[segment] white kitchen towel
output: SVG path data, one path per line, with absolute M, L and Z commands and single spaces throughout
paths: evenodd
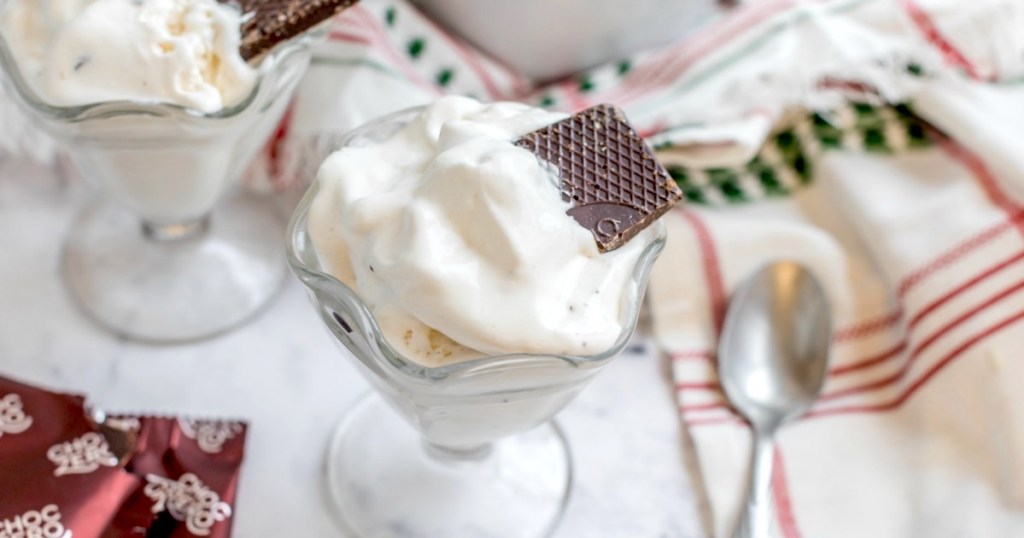
M 926 80 L 961 77 L 961 70 L 979 79 L 1008 79 L 1021 75 L 1021 55 L 988 44 L 994 39 L 1023 42 L 1016 29 L 1024 11 L 1012 0 L 980 0 L 967 6 L 953 0 L 932 0 L 926 10 L 914 0 L 755 0 L 713 22 L 703 31 L 677 44 L 621 59 L 554 83 L 539 85 L 513 72 L 439 27 L 402 0 L 364 0 L 337 18 L 327 41 L 318 47 L 312 69 L 298 97 L 290 135 L 279 153 L 289 162 L 279 168 L 288 182 L 302 159 L 289 159 L 287 155 L 305 155 L 311 140 L 342 132 L 384 112 L 419 104 L 443 93 L 457 93 L 489 100 L 513 99 L 571 112 L 605 101 L 623 106 L 635 125 L 663 149 L 664 158 L 686 166 L 705 167 L 742 163 L 754 156 L 771 129 L 792 106 L 829 110 L 844 102 L 851 93 L 866 89 L 888 102 L 902 102 Z M 968 53 L 955 49 L 938 29 L 939 25 L 974 44 Z
M 805 105 L 821 108 L 818 114 L 801 112 L 775 132 L 788 136 L 786 145 L 772 139 L 749 165 L 676 172 L 695 204 L 669 216 L 670 243 L 654 274 L 649 294 L 659 340 L 671 352 L 682 416 L 696 447 L 716 536 L 727 536 L 735 524 L 746 485 L 750 445 L 749 428 L 727 407 L 718 385 L 714 350 L 730 292 L 758 266 L 775 258 L 803 260 L 826 282 L 839 323 L 825 395 L 808 415 L 781 433 L 772 485 L 776 513 L 774 535 L 786 537 L 885 537 L 1024 536 L 1024 363 L 1017 359 L 1024 351 L 1024 203 L 1024 88 L 1018 83 L 1021 55 L 1019 39 L 1007 34 L 1007 25 L 1024 31 L 1020 7 L 990 2 L 982 9 L 977 5 L 900 2 L 904 17 L 867 17 L 870 2 L 848 11 L 842 25 L 858 25 L 867 33 L 882 27 L 913 42 L 915 30 L 943 58 L 944 68 L 925 55 L 905 57 L 907 69 L 923 76 L 886 86 L 884 71 L 821 79 L 873 97 L 873 102 L 836 106 L 812 96 Z M 780 148 L 796 146 L 803 166 L 802 187 L 773 198 L 756 165 L 779 158 Z M 832 22 L 822 19 L 804 22 L 829 35 Z M 811 33 L 792 30 L 779 40 L 797 40 Z M 716 76 L 744 80 L 744 73 L 722 71 Z M 911 106 L 885 107 L 888 102 L 907 102 Z
M 715 535 L 727 535 L 737 516 L 748 468 L 749 430 L 727 407 L 717 384 L 714 349 L 729 292 L 759 265 L 778 257 L 804 261 L 826 282 L 839 321 L 825 395 L 807 416 L 783 431 L 776 457 L 778 468 L 773 483 L 778 537 L 885 537 L 1024 536 L 1024 363 L 1019 359 L 1024 350 L 1024 207 L 1019 193 L 1024 171 L 1011 147 L 1024 147 L 1024 131 L 986 146 L 978 130 L 1024 113 L 1024 88 L 959 87 L 936 87 L 919 93 L 917 110 L 951 137 L 936 135 L 932 147 L 882 154 L 859 150 L 825 151 L 816 160 L 812 185 L 790 198 L 740 207 L 691 208 L 669 215 L 670 243 L 653 276 L 649 292 L 658 336 L 672 354 L 682 415 L 696 446 L 706 489 L 714 515 Z M 973 148 L 958 139 L 977 141 Z

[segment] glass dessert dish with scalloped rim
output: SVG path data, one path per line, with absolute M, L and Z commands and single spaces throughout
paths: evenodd
M 568 500 L 572 482 L 571 455 L 564 435 L 553 419 L 628 342 L 636 325 L 649 271 L 664 245 L 664 228 L 660 222 L 633 270 L 620 308 L 624 328 L 611 348 L 596 355 L 518 354 L 495 355 L 437 367 L 425 367 L 401 355 L 385 339 L 371 311 L 355 291 L 322 269 L 307 230 L 308 212 L 319 189 L 315 182 L 297 209 L 288 230 L 287 257 L 292 270 L 307 288 L 319 317 L 377 394 L 365 397 L 348 412 L 335 433 L 326 460 L 327 480 L 334 507 L 347 530 L 357 536 L 547 536 L 558 526 Z M 361 127 L 342 140 L 340 147 L 363 145 L 384 140 L 412 119 L 422 109 L 414 108 L 381 118 Z
M 213 113 L 203 113 L 176 105 L 128 101 L 114 101 L 67 107 L 49 105 L 25 79 L 5 38 L 0 31 L 0 66 L 5 71 L 4 83 L 17 105 L 42 129 L 55 138 L 99 195 L 77 215 L 62 246 L 61 273 L 69 294 L 88 318 L 119 336 L 149 343 L 181 343 L 221 334 L 247 321 L 268 305 L 282 285 L 287 270 L 280 254 L 286 218 L 271 200 L 234 189 L 245 170 L 276 129 L 310 61 L 310 43 L 323 32 L 305 35 L 276 48 L 257 66 L 258 80 L 252 92 L 241 102 Z

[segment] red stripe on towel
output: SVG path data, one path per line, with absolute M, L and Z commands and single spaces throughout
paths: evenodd
M 716 334 L 720 334 L 724 320 L 727 303 L 727 294 L 724 287 L 720 264 L 712 235 L 706 225 L 696 213 L 688 210 L 677 212 L 689 223 L 695 234 L 701 251 L 705 279 L 708 286 L 709 297 L 711 304 L 711 311 Z
M 728 416 L 702 417 L 684 417 L 684 423 L 689 427 L 713 426 L 728 425 L 747 425 L 740 417 L 733 415 Z
M 1020 281 L 983 301 L 937 329 L 914 347 L 901 367 L 894 373 L 884 378 L 860 385 L 820 395 L 819 401 L 824 402 L 880 389 L 905 379 L 914 363 L 936 342 L 944 335 L 954 330 L 991 306 L 1024 289 L 1024 281 Z M 712 410 L 727 406 L 726 402 L 714 402 L 696 405 L 683 405 L 680 410 L 685 413 Z M 915 387 L 919 381 L 914 381 L 910 386 Z M 900 352 L 896 352 L 894 356 L 898 356 Z M 906 339 L 901 343 L 906 345 Z
M 898 309 L 879 318 L 871 319 L 853 325 L 849 327 L 840 329 L 835 332 L 834 337 L 835 343 L 842 343 L 861 339 L 897 325 L 902 319 L 903 313 L 901 309 Z
M 344 42 L 365 45 L 372 45 L 371 39 L 365 36 L 338 30 L 334 30 L 329 33 L 328 38 L 329 40 L 334 41 Z
M 652 94 L 674 83 L 694 65 L 704 58 L 745 34 L 750 29 L 767 19 L 789 8 L 794 4 L 793 0 L 770 0 L 747 4 L 739 8 L 732 14 L 690 38 L 683 40 L 680 44 L 656 53 L 649 63 L 633 71 L 620 86 L 602 96 L 602 100 L 623 104 L 635 101 Z
M 910 273 L 901 281 L 898 291 L 898 295 L 902 300 L 909 292 L 935 273 L 950 266 L 969 254 L 990 243 L 1004 233 L 1014 227 L 1024 214 L 1018 212 L 1006 220 L 984 230 L 931 261 L 926 265 Z
M 774 472 L 772 480 L 772 492 L 775 498 L 777 521 L 783 538 L 800 538 L 801 534 L 795 518 L 788 486 L 788 477 L 782 452 L 777 445 L 774 451 Z
M 566 112 L 574 113 L 585 109 L 591 106 L 591 102 L 578 90 L 578 83 L 572 79 L 567 79 L 557 85 L 562 92 L 565 101 L 567 105 Z
M 713 357 L 713 352 L 702 350 L 694 350 L 692 351 L 686 351 L 673 353 L 672 357 L 674 361 L 690 361 L 694 360 L 701 361 L 711 360 Z
M 694 404 L 684 405 L 680 407 L 680 412 L 687 413 L 699 411 L 705 411 L 721 409 L 731 407 L 723 400 L 718 400 L 716 401 L 698 404 Z
M 909 327 L 912 329 L 918 325 L 923 319 L 954 298 L 1008 267 L 1024 259 L 1024 251 L 1023 251 L 1008 258 L 987 270 L 963 283 L 956 288 L 951 290 L 928 305 L 915 315 L 909 323 Z
M 897 357 L 905 351 L 908 347 L 906 339 L 904 339 L 891 348 L 871 357 L 865 358 L 840 367 L 835 367 L 830 370 L 829 377 L 836 377 L 875 366 Z
M 943 35 L 926 10 L 919 5 L 916 0 L 900 0 L 900 2 L 918 28 L 924 35 L 927 40 L 941 52 L 948 62 L 963 69 L 965 73 L 973 79 L 978 80 L 982 79 L 981 75 L 971 61 L 948 39 Z
M 981 312 L 1011 295 L 1024 289 L 1024 281 L 1019 282 L 988 298 L 980 304 L 976 305 L 967 311 L 938 329 L 930 336 L 917 345 L 911 353 L 911 357 L 908 362 L 907 367 L 922 353 L 944 335 L 958 327 Z
M 940 141 L 940 146 L 949 156 L 958 161 L 970 171 L 990 199 L 1011 217 L 1018 216 L 1015 220 L 1019 220 L 1019 214 L 1021 210 L 1021 205 L 1012 200 L 1001 187 L 997 178 L 991 172 L 980 157 L 965 147 L 946 137 Z
M 418 71 L 403 54 L 396 50 L 385 30 L 378 22 L 377 18 L 360 3 L 345 12 L 351 14 L 360 21 L 361 26 L 372 31 L 374 43 L 374 50 L 380 51 L 387 56 L 394 65 L 412 82 L 439 97 L 443 93 L 437 86 L 427 79 Z
M 675 385 L 676 391 L 719 391 L 720 389 L 718 382 L 680 382 Z
M 909 386 L 905 392 L 891 401 L 879 404 L 839 407 L 813 411 L 807 414 L 804 418 L 816 418 L 834 415 L 857 413 L 875 413 L 889 411 L 899 407 L 908 400 L 922 387 L 937 374 L 957 359 L 965 355 L 972 347 L 997 334 L 1014 324 L 1024 319 L 1024 311 L 1021 311 L 989 327 L 973 336 L 941 359 L 923 375 Z

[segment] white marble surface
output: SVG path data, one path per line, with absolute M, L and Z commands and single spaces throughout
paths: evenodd
M 87 393 L 95 404 L 112 410 L 237 417 L 248 419 L 251 427 L 236 514 L 236 538 L 342 536 L 327 511 L 321 471 L 328 437 L 345 410 L 367 386 L 320 325 L 297 282 L 290 279 L 276 303 L 260 317 L 232 334 L 201 343 L 175 347 L 151 347 L 121 341 L 94 327 L 76 312 L 65 296 L 56 271 L 60 243 L 76 211 L 90 194 L 80 183 L 61 184 L 50 171 L 6 158 L 0 165 L 0 374 L 52 388 Z M 559 416 L 575 455 L 576 487 L 558 537 L 696 537 L 704 535 L 684 436 L 680 429 L 665 358 L 648 344 L 642 330 L 632 350 L 619 357 Z

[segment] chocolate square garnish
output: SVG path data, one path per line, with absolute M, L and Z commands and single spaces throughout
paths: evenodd
M 612 105 L 602 104 L 580 112 L 564 120 L 526 135 L 514 143 L 555 167 L 561 180 L 562 198 L 574 206 L 567 212 L 581 225 L 592 232 L 601 253 L 617 249 L 659 218 L 682 199 L 682 192 L 656 157 L 650 147 L 630 124 L 621 110 Z
M 359 0 L 220 0 L 221 2 L 234 5 L 240 8 L 243 15 L 243 22 L 241 32 L 242 37 L 240 49 L 241 56 L 248 61 L 262 56 L 278 45 L 300 35 L 315 26 L 356 3 Z

